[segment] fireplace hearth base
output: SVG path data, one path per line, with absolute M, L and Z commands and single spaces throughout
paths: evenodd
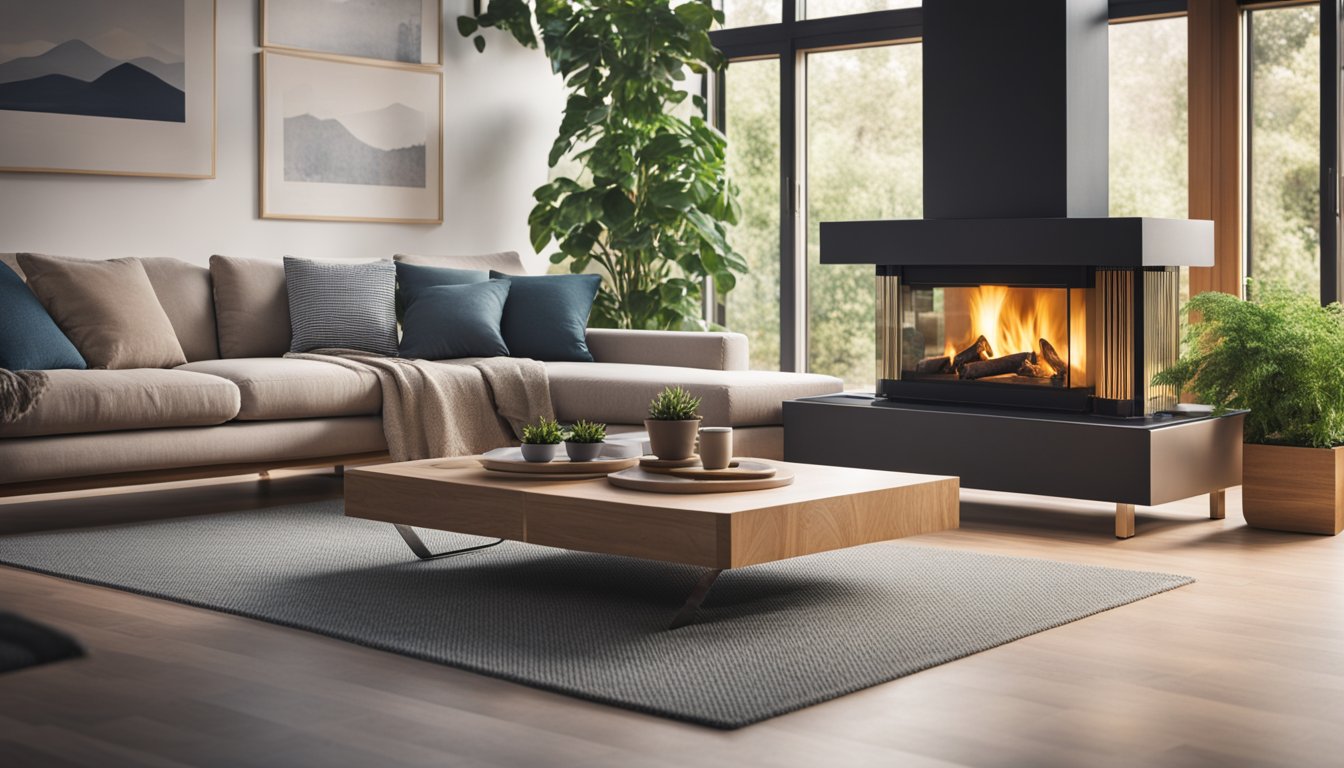
M 1123 419 L 1094 415 L 989 407 L 905 403 L 851 393 L 784 402 L 784 460 L 838 466 L 959 476 L 963 487 L 1115 503 L 1117 538 L 1134 536 L 1134 506 L 1152 506 L 1210 493 L 1210 517 L 1222 518 L 1225 489 L 1241 484 L 1243 411 L 1220 416 L 1169 414 Z

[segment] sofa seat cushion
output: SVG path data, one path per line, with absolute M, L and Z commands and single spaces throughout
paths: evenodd
M 191 427 L 224 424 L 237 416 L 240 405 L 239 388 L 227 379 L 179 370 L 146 369 L 96 370 L 53 370 L 48 372 L 49 385 L 33 409 L 16 422 L 0 425 L 0 438 L 14 438 L 158 428 Z
M 241 406 L 236 418 L 241 421 L 260 421 L 374 415 L 380 413 L 382 400 L 380 383 L 376 375 L 367 371 L 356 371 L 337 365 L 311 360 L 280 358 L 240 358 L 194 362 L 176 369 L 220 377 L 236 384 L 241 396 Z
M 705 425 L 738 427 L 782 424 L 782 401 L 803 397 L 835 393 L 843 390 L 842 380 L 824 375 L 759 371 L 726 371 L 638 364 L 547 362 L 552 398 L 557 417 L 560 421 L 573 421 L 581 418 L 615 424 L 640 424 L 646 416 L 650 400 L 666 386 L 675 385 L 683 387 L 702 400 L 700 409 Z

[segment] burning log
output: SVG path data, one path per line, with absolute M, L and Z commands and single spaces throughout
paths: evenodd
M 1017 373 L 1018 375 L 1031 378 L 1044 379 L 1054 378 L 1055 372 L 1047 365 L 1040 364 L 1031 361 L 1023 362 Z
M 1067 372 L 1068 368 L 1067 364 L 1062 360 L 1053 346 L 1045 338 L 1039 339 L 1040 349 L 1040 356 L 1049 367 L 1053 369 L 1054 373 L 1061 376 Z
M 1020 352 L 986 360 L 969 362 L 961 369 L 960 378 L 970 380 L 1005 374 L 1016 374 L 1024 363 L 1036 363 L 1035 352 Z
M 942 374 L 951 372 L 951 360 L 948 356 L 927 357 L 915 364 L 914 372 L 918 374 Z
M 985 336 L 980 335 L 972 345 L 957 353 L 950 364 L 955 372 L 960 373 L 965 366 L 972 362 L 990 360 L 993 356 L 993 351 Z

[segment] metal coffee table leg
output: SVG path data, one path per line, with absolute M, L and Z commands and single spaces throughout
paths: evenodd
M 676 629 L 691 623 L 698 609 L 705 599 L 711 588 L 721 573 L 723 569 L 711 569 L 706 572 L 695 585 L 682 607 L 673 619 L 668 629 Z
M 439 559 L 468 553 L 496 546 L 503 542 L 502 538 L 490 543 L 438 553 L 431 553 L 412 526 L 394 524 L 397 531 L 416 556 L 423 560 Z

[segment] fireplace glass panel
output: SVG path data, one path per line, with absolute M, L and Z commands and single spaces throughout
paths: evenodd
M 1092 385 L 1087 366 L 1088 305 L 1090 289 L 993 285 L 908 285 L 901 287 L 901 379 L 909 381 L 970 382 L 1049 388 L 1083 388 Z

